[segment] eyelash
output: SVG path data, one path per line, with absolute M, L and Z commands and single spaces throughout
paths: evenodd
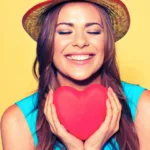
M 100 34 L 102 32 L 88 32 L 86 33 L 93 34 Z
M 71 34 L 73 32 L 57 32 L 61 35 Z M 96 35 L 102 33 L 100 32 L 86 32 L 90 34 L 95 34 Z
M 69 34 L 73 32 L 57 32 L 62 35 L 65 34 Z

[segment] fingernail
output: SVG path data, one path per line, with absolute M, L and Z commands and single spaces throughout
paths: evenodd
M 108 87 L 108 89 L 107 93 L 109 93 L 110 89 L 110 87 Z
M 52 96 L 53 93 L 52 89 L 51 88 L 49 92 Z
M 113 92 L 112 88 L 110 86 L 109 90 L 112 92 Z

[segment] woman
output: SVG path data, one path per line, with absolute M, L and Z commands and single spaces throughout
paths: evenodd
M 118 150 L 145 150 L 150 148 L 149 138 L 150 128 L 150 121 L 146 119 L 150 113 L 149 107 L 150 105 L 150 92 L 139 86 L 122 82 L 120 80 L 119 72 L 117 66 L 115 56 L 115 41 L 119 40 L 127 33 L 130 23 L 129 15 L 126 6 L 119 0 L 99 0 L 77 1 L 59 1 L 53 0 L 40 3 L 35 6 L 28 11 L 23 18 L 23 25 L 28 34 L 35 40 L 37 41 L 37 56 L 34 65 L 34 71 L 35 75 L 39 80 L 38 92 L 18 102 L 14 105 L 8 108 L 3 115 L 2 120 L 2 138 L 4 150 L 25 150 L 31 150 L 35 149 L 40 150 L 64 149 L 73 150 L 109 150 L 113 149 Z M 58 120 L 55 107 L 53 103 L 53 92 L 60 86 L 68 85 L 78 90 L 82 90 L 94 83 L 103 85 L 108 88 L 108 98 L 106 103 L 107 107 L 107 114 L 104 122 L 86 141 L 82 141 L 69 133 Z M 36 71 L 37 62 L 39 66 L 38 73 L 37 75 Z

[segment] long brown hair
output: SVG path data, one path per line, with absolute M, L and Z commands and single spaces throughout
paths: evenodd
M 53 8 L 47 7 L 39 19 L 39 22 L 42 26 L 41 32 L 38 39 L 37 46 L 37 55 L 34 64 L 33 69 L 35 77 L 39 80 L 38 91 L 39 95 L 38 100 L 38 113 L 36 126 L 38 139 L 38 146 L 35 148 L 38 150 L 53 150 L 55 145 L 57 141 L 61 143 L 60 139 L 54 135 L 51 131 L 48 123 L 43 112 L 44 108 L 45 100 L 45 96 L 51 88 L 54 90 L 59 87 L 59 83 L 57 79 L 56 71 L 57 71 L 53 63 L 53 48 L 55 29 L 57 21 L 58 16 L 61 9 L 66 3 L 61 3 L 63 4 L 58 5 Z M 139 141 L 131 115 L 131 113 L 125 97 L 122 90 L 121 82 L 119 72 L 116 61 L 115 40 L 114 42 L 115 36 L 110 19 L 105 9 L 93 3 L 98 9 L 101 16 L 104 29 L 105 41 L 105 49 L 104 62 L 101 68 L 98 73 L 101 77 L 101 84 L 106 87 L 110 87 L 114 90 L 118 97 L 122 106 L 122 115 L 121 115 L 119 131 L 113 135 L 119 146 L 121 150 L 139 150 Z M 111 137 L 108 142 L 115 148 L 115 144 L 112 141 Z M 38 64 L 38 74 L 36 70 Z

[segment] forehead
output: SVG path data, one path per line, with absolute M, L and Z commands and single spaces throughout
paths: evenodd
M 101 22 L 101 17 L 99 9 L 93 4 L 92 3 L 84 2 L 71 2 L 66 4 L 61 8 L 61 9 L 58 16 L 58 23 L 64 21 L 74 22 L 76 21 L 80 22 L 83 21 L 83 22 L 85 21 L 94 22 L 92 21 Z

